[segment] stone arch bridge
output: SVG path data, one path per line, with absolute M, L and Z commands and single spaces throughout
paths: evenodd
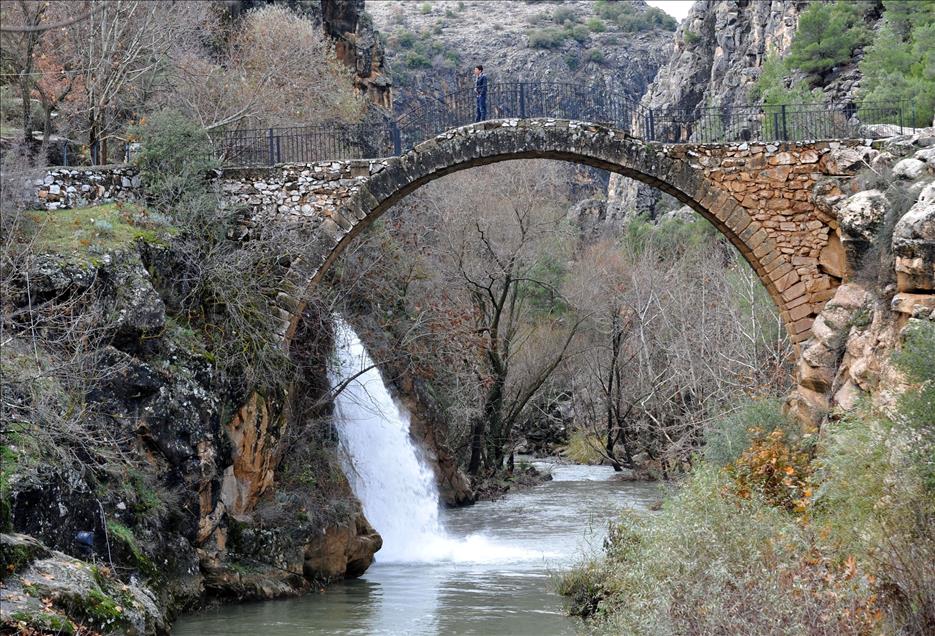
M 842 243 L 831 205 L 849 189 L 851 179 L 872 151 L 866 141 L 783 142 L 711 144 L 665 144 L 642 141 L 622 131 L 601 125 L 558 119 L 502 119 L 459 127 L 422 143 L 400 156 L 376 160 L 353 160 L 226 169 L 220 182 L 228 202 L 250 208 L 254 223 L 296 222 L 309 239 L 306 254 L 292 264 L 277 299 L 281 322 L 281 335 L 289 342 L 311 289 L 354 237 L 403 197 L 426 183 L 453 172 L 506 160 L 544 158 L 575 162 L 621 174 L 661 189 L 700 213 L 735 245 L 754 269 L 780 311 L 792 340 L 797 344 L 809 338 L 814 318 L 848 273 L 846 241 Z

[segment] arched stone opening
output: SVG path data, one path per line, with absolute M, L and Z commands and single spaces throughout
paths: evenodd
M 283 335 L 289 340 L 308 294 L 353 239 L 399 200 L 428 182 L 465 169 L 516 159 L 554 159 L 596 167 L 644 182 L 667 193 L 698 212 L 718 229 L 743 255 L 773 299 L 795 344 L 810 336 L 811 321 L 839 281 L 820 269 L 818 253 L 833 240 L 836 223 L 802 195 L 784 198 L 786 184 L 803 193 L 813 185 L 823 149 L 741 145 L 705 147 L 661 145 L 633 139 L 625 133 L 596 124 L 542 119 L 538 120 L 498 120 L 455 129 L 422 144 L 402 156 L 370 163 L 363 168 L 369 172 L 351 195 L 323 212 L 307 257 L 293 264 L 279 301 L 288 324 Z M 768 187 L 775 191 L 768 200 L 756 195 Z M 721 180 L 723 171 L 732 174 L 730 180 Z M 789 176 L 799 174 L 798 181 L 788 182 Z M 735 184 L 754 184 L 742 189 Z

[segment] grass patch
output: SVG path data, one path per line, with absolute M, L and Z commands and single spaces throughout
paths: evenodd
M 108 521 L 107 526 L 110 536 L 118 542 L 123 544 L 129 550 L 141 572 L 149 576 L 154 576 L 158 573 L 152 562 L 145 554 L 141 548 L 132 530 L 128 527 L 116 521 Z
M 602 442 L 595 434 L 582 431 L 576 431 L 571 436 L 568 443 L 563 452 L 564 456 L 576 463 L 583 464 L 599 464 L 603 457 L 599 451 L 603 446 Z
M 56 634 L 69 635 L 75 633 L 75 626 L 71 621 L 59 615 L 45 612 L 36 612 L 36 613 L 21 610 L 10 613 L 10 618 L 12 622 L 20 624 L 18 627 L 23 627 L 30 628 L 44 632 L 50 632 Z
M 80 209 L 30 212 L 27 216 L 31 227 L 25 228 L 34 232 L 35 242 L 38 251 L 64 254 L 77 252 L 82 253 L 93 249 L 103 251 L 120 248 L 138 239 L 157 244 L 163 243 L 179 230 L 166 223 L 161 215 L 151 215 L 144 209 L 137 206 L 118 203 L 110 203 Z

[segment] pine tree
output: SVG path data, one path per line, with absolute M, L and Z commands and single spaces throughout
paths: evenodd
M 845 63 L 851 59 L 855 49 L 869 42 L 869 33 L 862 21 L 864 7 L 862 3 L 843 2 L 839 0 L 831 5 L 821 2 L 812 3 L 800 17 L 797 31 L 787 59 L 788 67 L 799 69 L 809 74 L 812 85 L 817 85 L 824 76 L 835 67 Z
M 888 0 L 884 4 L 884 22 L 872 44 L 867 50 L 861 64 L 863 96 L 864 101 L 895 105 L 899 101 L 911 103 L 916 110 L 916 122 L 903 121 L 915 126 L 927 125 L 932 122 L 935 108 L 935 3 L 923 2 L 907 2 Z

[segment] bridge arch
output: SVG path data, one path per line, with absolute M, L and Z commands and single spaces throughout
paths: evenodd
M 638 140 L 624 132 L 598 124 L 552 119 L 516 119 L 488 121 L 451 130 L 420 144 L 403 155 L 370 163 L 370 175 L 361 181 L 356 191 L 331 209 L 325 210 L 307 257 L 293 264 L 280 297 L 286 341 L 292 337 L 307 296 L 316 284 L 354 238 L 400 199 L 428 182 L 465 169 L 514 159 L 554 159 L 588 165 L 621 174 L 661 189 L 698 212 L 728 238 L 750 264 L 777 306 L 790 335 L 797 344 L 810 335 L 811 320 L 840 279 L 826 276 L 823 284 L 811 285 L 820 278 L 817 254 L 801 256 L 805 251 L 785 249 L 779 223 L 764 222 L 764 202 L 757 203 L 755 208 L 745 207 L 747 193 L 735 192 L 713 176 L 712 169 L 744 164 L 747 159 L 714 160 L 696 153 L 692 146 L 665 145 Z M 798 213 L 796 231 L 818 232 L 818 241 L 830 242 L 837 224 L 834 219 L 811 206 L 805 222 Z M 812 279 L 793 264 L 793 258 L 807 259 L 806 267 L 816 270 Z M 787 201 L 788 209 L 802 209 L 802 202 Z M 806 163 L 818 162 L 818 157 L 807 156 Z M 750 164 L 757 166 L 765 160 L 761 157 Z M 798 245 L 802 239 L 796 238 L 791 244 Z M 788 171 L 780 165 L 779 174 Z

